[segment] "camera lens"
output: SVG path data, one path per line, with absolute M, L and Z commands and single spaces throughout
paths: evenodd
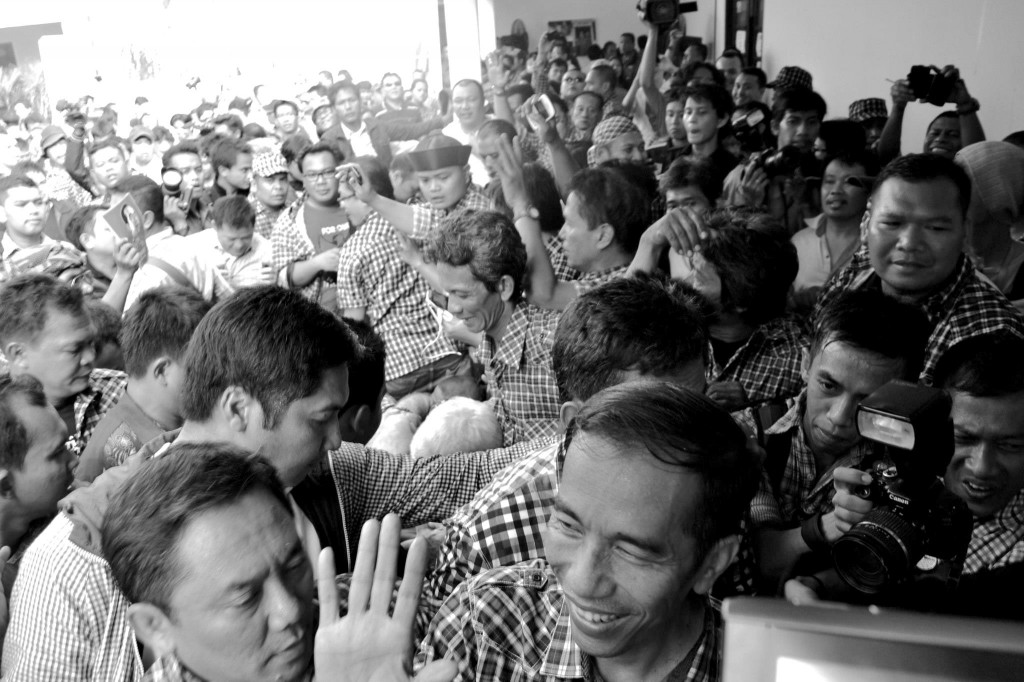
M 879 508 L 869 512 L 862 521 L 833 544 L 833 557 L 837 571 L 844 581 L 863 593 L 876 594 L 888 586 L 904 579 L 922 555 L 923 539 L 918 529 L 906 519 L 888 508 Z

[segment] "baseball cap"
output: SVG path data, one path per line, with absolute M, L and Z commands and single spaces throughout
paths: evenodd
M 795 66 L 784 66 L 779 72 L 774 80 L 766 85 L 776 90 L 781 90 L 800 87 L 808 89 L 812 89 L 812 77 L 810 73 L 801 67 Z
M 147 138 L 152 141 L 155 140 L 155 136 L 152 130 L 147 127 L 139 125 L 132 128 L 129 137 L 129 142 L 133 143 L 137 140 L 143 138 Z

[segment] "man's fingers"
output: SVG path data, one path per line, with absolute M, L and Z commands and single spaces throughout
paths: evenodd
M 400 623 L 407 624 L 411 627 L 414 623 L 419 604 L 423 581 L 426 572 L 428 551 L 428 544 L 426 539 L 422 537 L 416 537 L 412 542 L 407 555 L 404 574 L 393 613 L 394 619 Z
M 380 525 L 378 521 L 372 519 L 365 522 L 363 526 L 357 551 L 357 555 L 349 592 L 349 613 L 358 613 L 368 609 L 373 582 Z
M 397 573 L 397 563 L 400 543 L 401 525 L 401 517 L 396 514 L 388 514 L 383 520 L 377 545 L 376 567 L 374 571 L 370 606 L 371 610 L 386 614 L 390 605 Z
M 318 560 L 317 582 L 320 611 L 320 629 L 325 628 L 339 619 L 339 599 L 335 576 L 335 565 L 333 551 L 330 547 L 321 550 Z
M 10 558 L 12 554 L 12 549 L 8 546 L 3 546 L 0 550 L 0 565 L 5 564 Z
M 834 487 L 838 491 L 856 494 L 860 488 L 871 484 L 873 478 L 867 473 L 860 470 L 848 467 L 838 467 L 833 474 Z

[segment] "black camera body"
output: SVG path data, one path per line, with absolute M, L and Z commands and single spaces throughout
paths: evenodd
M 946 75 L 934 67 L 919 65 L 914 65 L 911 69 L 907 77 L 910 89 L 916 99 L 923 100 L 937 106 L 942 106 L 947 102 L 955 83 L 954 79 Z
M 801 167 L 802 155 L 799 149 L 791 144 L 778 149 L 767 149 L 750 157 L 750 162 L 754 164 L 754 168 L 762 168 L 770 180 L 782 176 L 791 176 Z
M 645 9 L 644 16 L 644 20 L 652 24 L 659 26 L 665 26 L 670 25 L 675 22 L 679 15 L 679 4 L 678 0 L 648 0 Z
M 833 544 L 832 553 L 837 572 L 848 585 L 865 594 L 878 594 L 910 580 L 917 582 L 934 581 L 943 589 L 952 589 L 958 582 L 973 528 L 973 517 L 967 505 L 943 485 L 942 477 L 953 453 L 953 436 L 949 396 L 941 390 L 891 381 L 863 401 L 858 409 L 857 422 L 862 436 L 876 444 L 875 452 L 861 465 L 874 479 L 863 495 L 876 505 L 861 521 Z
M 760 108 L 764 106 L 745 105 L 736 110 L 731 117 L 731 126 L 733 133 L 740 145 L 741 150 L 746 153 L 762 152 L 766 147 L 765 133 L 768 129 L 770 119 L 770 115 Z

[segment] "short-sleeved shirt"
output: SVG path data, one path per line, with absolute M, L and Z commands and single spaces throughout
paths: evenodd
M 390 382 L 446 355 L 459 353 L 454 344 L 444 336 L 426 304 L 430 291 L 429 285 L 399 256 L 395 228 L 374 211 L 341 250 L 337 282 L 339 309 L 364 308 L 375 331 L 383 338 L 387 350 L 385 364 L 385 379 Z
M 312 213 L 316 229 L 316 243 L 311 237 L 307 221 L 309 214 L 305 209 L 307 202 L 303 197 L 281 212 L 271 236 L 273 267 L 278 272 L 288 269 L 289 277 L 293 263 L 309 260 L 320 253 L 336 246 L 341 246 L 350 235 L 346 218 L 344 230 L 336 220 L 339 215 L 316 211 Z M 334 310 L 337 304 L 335 281 L 336 273 L 321 272 L 308 284 L 298 289 L 302 295 L 319 303 L 326 308 Z
M 502 427 L 505 446 L 560 431 L 559 412 L 560 404 L 558 391 L 551 364 L 551 356 L 554 334 L 560 312 L 542 309 L 527 303 L 518 303 L 513 312 L 502 338 L 497 343 L 487 335 L 476 354 L 484 369 L 483 377 L 487 387 L 488 399 Z
M 116 404 L 99 422 L 81 456 L 75 479 L 90 482 L 103 471 L 121 464 L 145 444 L 169 429 L 164 427 L 143 411 L 126 390 Z
M 720 364 L 709 349 L 710 362 L 707 369 L 707 383 L 736 381 L 743 387 L 750 405 L 781 400 L 795 396 L 800 392 L 804 384 L 801 374 L 802 354 L 809 344 L 802 328 L 792 318 L 780 317 L 769 321 L 757 328 L 742 346 L 736 350 L 724 365 Z

